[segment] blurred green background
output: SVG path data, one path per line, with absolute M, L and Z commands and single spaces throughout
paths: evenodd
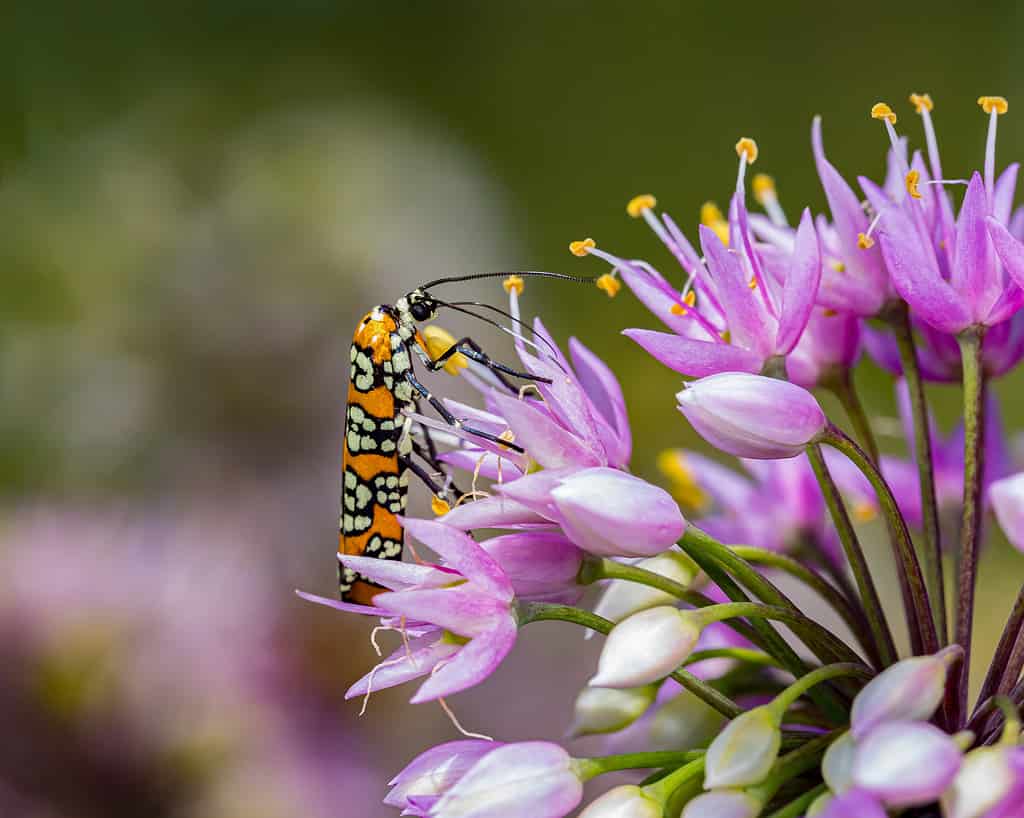
M 735 175 L 735 139 L 752 135 L 790 213 L 824 204 L 809 152 L 810 117 L 822 113 L 829 156 L 845 175 L 881 175 L 886 140 L 867 110 L 878 99 L 892 103 L 914 145 L 921 140 L 907 92 L 931 92 L 947 174 L 961 176 L 982 161 L 985 121 L 974 102 L 979 94 L 1005 94 L 1012 109 L 1000 122 L 1000 164 L 1017 157 L 1022 128 L 1014 107 L 1024 75 L 1017 45 L 1024 20 L 1016 4 L 777 3 L 326 3 L 79 4 L 42 1 L 10 7 L 0 38 L 0 82 L 7 113 L 0 121 L 0 403 L 4 576 L 22 578 L 0 609 L 12 638 L 6 661 L 23 680 L 62 679 L 56 701 L 42 682 L 0 701 L 46 741 L 0 752 L 0 813 L 16 815 L 136 815 L 148 801 L 131 799 L 122 757 L 136 741 L 148 762 L 130 778 L 170 814 L 283 814 L 260 788 L 273 788 L 321 815 L 379 815 L 383 782 L 420 748 L 454 734 L 440 710 L 406 706 L 407 690 L 380 695 L 361 722 L 340 694 L 373 661 L 364 626 L 292 602 L 292 587 L 331 593 L 342 418 L 351 330 L 361 313 L 437 275 L 484 270 L 543 269 L 590 273 L 600 269 L 565 252 L 569 240 L 591 235 L 607 248 L 673 269 L 652 236 L 623 212 L 629 197 L 649 191 L 688 230 L 706 199 L 726 203 Z M 242 605 L 248 588 L 260 588 L 249 657 L 277 668 L 241 712 L 264 711 L 282 755 L 253 760 L 235 747 L 213 754 L 191 734 L 170 739 L 143 719 L 124 717 L 123 654 L 137 644 L 108 637 L 119 617 L 148 622 L 142 642 L 183 612 L 155 604 L 169 578 Z M 622 327 L 656 325 L 627 292 L 611 302 L 600 293 L 554 282 L 530 282 L 525 299 L 560 339 L 574 333 L 610 362 L 624 382 L 636 439 L 635 469 L 649 476 L 660 448 L 698 443 L 672 407 L 678 379 L 617 335 Z M 532 638 L 490 684 L 455 703 L 466 725 L 507 738 L 553 736 L 593 658 L 570 631 Z M 1021 562 L 1001 545 L 986 573 L 982 625 L 991 627 L 1013 593 Z M 580 665 L 539 690 L 526 682 L 531 664 L 571 648 Z M 895 414 L 886 381 L 868 367 L 863 384 L 873 412 Z M 998 386 L 1012 424 L 1024 404 L 1019 373 Z M 956 391 L 934 392 L 945 423 L 958 416 Z M 510 356 L 506 340 L 453 319 L 449 328 L 470 330 Z M 202 694 L 194 718 L 203 726 L 222 700 Z M 177 718 L 175 707 L 143 699 L 139 711 Z M 255 742 L 230 719 L 223 731 L 244 748 Z M 48 764 L 85 771 L 54 785 Z M 197 663 L 211 647 L 200 639 L 184 653 Z M 471 292 L 496 302 L 504 296 L 494 283 Z M 287 766 L 303 771 L 291 778 L 263 772 Z

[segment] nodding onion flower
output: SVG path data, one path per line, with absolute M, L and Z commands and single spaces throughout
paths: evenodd
M 465 737 L 422 752 L 392 782 L 384 803 L 421 818 L 564 818 L 581 806 L 584 782 L 610 772 L 631 772 L 581 808 L 583 818 L 754 818 L 768 815 L 879 818 L 905 810 L 948 818 L 1016 818 L 1024 799 L 1021 709 L 1024 701 L 1024 587 L 1012 605 L 984 589 L 987 608 L 1010 608 L 991 658 L 971 641 L 977 563 L 988 509 L 1014 547 L 1024 551 L 1024 477 L 988 381 L 1014 371 L 1024 354 L 1024 212 L 1013 207 L 1017 164 L 996 173 L 996 129 L 1009 103 L 991 95 L 978 100 L 990 125 L 983 167 L 958 179 L 944 176 L 928 94 L 909 98 L 924 127 L 923 152 L 896 132 L 897 112 L 882 102 L 871 109 L 889 136 L 881 185 L 856 175 L 866 203 L 826 157 L 820 119 L 812 121 L 811 153 L 828 201 L 828 218 L 805 209 L 791 227 L 772 179 L 759 173 L 752 181 L 753 198 L 764 213 L 748 213 L 746 175 L 758 146 L 740 139 L 736 187 L 726 212 L 706 204 L 694 243 L 646 194 L 629 202 L 628 215 L 645 221 L 683 269 L 674 279 L 646 262 L 612 254 L 588 239 L 572 243 L 572 253 L 612 265 L 597 283 L 611 297 L 623 282 L 671 332 L 627 328 L 625 335 L 687 380 L 643 385 L 630 397 L 608 367 L 574 338 L 565 356 L 540 322 L 520 319 L 521 280 L 508 280 L 510 333 L 523 369 L 538 382 L 513 385 L 469 362 L 453 371 L 480 391 L 481 406 L 445 400 L 451 414 L 495 438 L 490 441 L 415 413 L 410 419 L 415 438 L 445 447 L 430 467 L 472 476 L 472 488 L 434 521 L 404 519 L 410 538 L 431 550 L 402 562 L 343 556 L 345 565 L 384 587 L 369 607 L 315 600 L 342 610 L 374 616 L 402 642 L 347 693 L 356 697 L 418 678 L 417 703 L 438 700 Z M 467 731 L 444 699 L 485 682 L 516 644 L 521 627 L 552 621 L 574 624 L 601 643 L 593 661 L 564 649 L 531 668 L 517 696 L 550 696 L 546 674 L 573 674 L 586 684 L 566 717 L 568 742 L 587 736 L 587 756 L 545 740 L 504 743 Z M 633 443 L 625 400 L 671 403 L 673 396 L 683 422 L 717 454 L 666 449 L 630 470 Z M 862 347 L 892 376 L 900 419 L 870 416 L 856 390 Z M 929 409 L 923 380 L 963 384 L 964 410 L 958 426 L 943 430 Z M 955 605 L 948 605 L 941 547 L 957 556 Z M 813 392 L 821 386 L 840 398 L 842 419 Z M 679 419 L 670 428 L 646 430 L 678 445 Z M 902 606 L 884 603 L 879 587 L 896 586 Z M 888 538 L 890 551 L 862 547 L 867 536 Z M 665 488 L 643 476 L 654 462 L 666 480 Z M 433 332 L 427 344 L 443 355 L 447 337 Z M 741 458 L 746 475 L 721 462 L 722 455 Z M 978 694 L 969 699 L 966 679 L 973 668 Z M 965 187 L 957 209 L 948 186 Z

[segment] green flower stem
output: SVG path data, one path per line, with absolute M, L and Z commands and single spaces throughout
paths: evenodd
M 716 648 L 696 651 L 691 654 L 684 663 L 684 667 L 689 666 L 710 659 L 722 658 L 731 659 L 746 664 L 780 668 L 778 660 L 766 653 L 745 648 Z
M 699 751 L 668 751 L 646 752 L 574 759 L 575 768 L 582 781 L 587 781 L 597 776 L 610 772 L 634 769 L 649 769 L 682 765 L 704 758 L 704 750 Z
M 733 577 L 737 577 L 749 589 L 767 603 L 786 606 L 796 612 L 796 607 L 777 588 L 758 573 L 753 567 L 715 539 L 691 524 L 679 542 L 684 551 L 696 562 L 732 601 L 750 601 Z M 766 650 L 780 661 L 787 671 L 799 678 L 810 670 L 792 648 L 765 619 L 755 618 L 751 624 L 760 636 Z M 816 703 L 834 724 L 844 723 L 848 716 L 848 703 L 833 690 L 823 687 L 811 693 Z M 833 657 L 821 658 L 827 651 L 815 650 L 823 663 L 834 661 Z
M 846 366 L 832 373 L 824 380 L 823 384 L 839 401 L 850 420 L 858 439 L 876 464 L 880 459 L 878 444 L 853 380 L 851 370 Z
M 769 814 L 766 818 L 798 818 L 804 815 L 808 807 L 822 794 L 828 791 L 827 785 L 822 783 L 781 807 L 777 810 Z
M 896 662 L 898 658 L 892 634 L 887 623 L 881 601 L 869 569 L 867 561 L 838 489 L 832 479 L 819 444 L 812 444 L 807 449 L 807 455 L 820 485 L 856 583 L 872 637 L 870 644 L 874 655 L 883 669 Z
M 788 555 L 755 546 L 730 546 L 730 549 L 740 557 L 753 564 L 765 565 L 781 571 L 802 582 L 813 590 L 833 608 L 843 621 L 857 637 L 860 644 L 867 650 L 871 651 L 873 644 L 864 612 L 853 608 L 843 594 L 830 583 L 816 573 Z
M 800 613 L 789 608 L 750 602 L 729 602 L 706 607 L 689 612 L 705 626 L 714 622 L 720 622 L 739 617 L 744 617 L 750 619 L 763 618 L 781 622 L 787 625 L 805 644 L 816 643 L 824 645 L 842 661 L 864 667 L 860 657 L 841 640 L 821 625 Z
M 879 470 L 866 454 L 849 437 L 831 424 L 824 434 L 822 442 L 832 446 L 848 456 L 872 484 L 887 521 L 898 574 L 913 653 L 917 655 L 935 653 L 938 649 L 938 638 L 927 589 L 907 526 L 892 492 Z
M 809 740 L 801 746 L 779 759 L 765 781 L 756 786 L 748 788 L 747 792 L 767 804 L 777 791 L 788 781 L 817 766 L 829 745 L 843 733 L 841 729 Z
M 892 311 L 889 320 L 899 351 L 903 373 L 907 384 L 914 424 L 915 444 L 922 508 L 925 545 L 923 552 L 924 569 L 929 583 L 929 592 L 941 645 L 948 643 L 948 620 L 946 606 L 939 518 L 934 475 L 934 465 L 927 404 L 917 356 L 915 342 L 906 304 L 902 303 L 899 308 Z
M 866 681 L 874 675 L 860 663 L 837 663 L 818 668 L 802 677 L 791 684 L 775 697 L 768 707 L 774 710 L 781 722 L 786 712 L 790 708 L 806 693 L 814 686 L 828 680 L 843 677 L 858 677 Z
M 973 617 L 981 517 L 980 509 L 984 422 L 984 396 L 985 382 L 981 358 L 984 330 L 980 327 L 963 331 L 958 337 L 961 351 L 964 401 L 964 487 L 960 550 L 961 560 L 958 581 L 955 632 L 955 640 L 964 650 L 957 701 L 960 718 L 966 714 L 970 664 Z
M 708 607 L 717 603 L 708 597 L 658 573 L 632 565 L 617 562 L 607 558 L 588 558 L 584 560 L 577 580 L 582 584 L 588 585 L 600 580 L 609 579 L 630 581 L 660 590 L 698 608 Z M 744 623 L 736 623 L 736 632 L 757 644 L 759 638 L 756 632 Z
M 657 800 L 664 805 L 678 788 L 701 775 L 704 771 L 705 759 L 703 755 L 701 757 L 692 761 L 667 775 L 655 782 L 644 787 L 646 794 Z
M 600 633 L 608 634 L 615 624 L 604 618 L 585 610 L 571 606 L 539 602 L 519 603 L 518 612 L 518 623 L 520 627 L 538 621 L 564 621 L 578 624 Z M 670 677 L 714 709 L 731 719 L 744 711 L 736 703 L 707 683 L 683 670 L 676 670 Z

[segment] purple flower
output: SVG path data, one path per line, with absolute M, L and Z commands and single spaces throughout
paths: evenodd
M 928 723 L 891 721 L 877 726 L 858 743 L 851 777 L 855 787 L 879 799 L 888 807 L 905 807 L 926 804 L 939 798 L 955 778 L 962 762 L 962 751 L 950 736 Z
M 844 313 L 867 317 L 876 315 L 895 294 L 880 251 L 877 247 L 862 247 L 858 237 L 868 233 L 869 219 L 861 205 L 860 199 L 826 157 L 821 132 L 821 118 L 816 116 L 812 125 L 812 147 L 818 172 L 832 215 L 832 225 L 819 220 L 819 229 L 826 256 L 820 288 L 817 299 L 819 305 Z
M 515 644 L 517 626 L 512 608 L 514 596 L 513 585 L 496 560 L 469 536 L 443 523 L 406 518 L 402 522 L 407 532 L 439 554 L 445 560 L 441 566 L 422 565 L 352 556 L 339 557 L 345 566 L 392 590 L 376 595 L 373 607 L 353 605 L 300 593 L 304 598 L 341 610 L 383 617 L 385 627 L 405 631 L 408 641 L 347 691 L 346 699 L 429 675 L 412 699 L 413 704 L 449 696 L 486 680 Z
M 503 745 L 486 754 L 445 790 L 423 815 L 433 818 L 498 818 L 515 815 L 529 815 L 533 818 L 562 818 L 574 810 L 582 799 L 582 784 L 574 761 L 564 749 L 548 742 L 531 741 Z
M 1006 273 L 1014 270 L 1002 255 L 1014 252 L 1012 236 L 1002 227 L 1008 222 L 1018 166 L 1012 164 L 996 183 L 994 179 L 996 108 L 989 106 L 990 132 L 985 163 L 985 177 L 976 171 L 971 177 L 961 208 L 954 222 L 945 192 L 939 189 L 932 193 L 928 171 L 919 155 L 909 166 L 902 166 L 908 183 L 896 200 L 864 177 L 859 181 L 879 219 L 876 232 L 894 287 L 920 318 L 939 330 L 953 335 L 971 326 L 992 327 L 1012 317 L 1024 302 L 1024 292 Z M 937 151 L 933 153 L 932 174 L 936 174 Z
M 714 229 L 706 223 L 698 227 L 703 259 L 668 215 L 655 216 L 653 196 L 636 197 L 627 208 L 631 215 L 642 216 L 678 261 L 689 278 L 683 287 L 674 286 L 647 262 L 626 260 L 596 247 L 592 242 L 573 243 L 575 253 L 592 255 L 608 262 L 650 311 L 672 330 L 673 334 L 633 328 L 623 332 L 665 365 L 693 378 L 729 371 L 760 372 L 770 358 L 787 355 L 794 349 L 808 321 L 821 276 L 821 248 L 810 211 L 806 209 L 784 252 L 771 246 L 755 246 L 745 202 L 744 182 L 746 166 L 756 159 L 757 149 L 752 140 L 744 139 L 737 144 L 740 166 L 728 224 Z M 780 209 L 775 209 L 776 218 L 782 218 Z
M 676 395 L 680 410 L 704 439 L 723 451 L 736 456 L 757 459 L 778 459 L 798 456 L 825 431 L 827 421 L 823 411 L 811 393 L 792 383 L 762 376 L 742 373 L 722 373 L 689 383 Z
M 1024 471 L 992 483 L 989 489 L 989 497 L 1001 527 L 1008 540 L 1019 550 L 1024 551 Z
M 584 552 L 558 531 L 537 530 L 503 535 L 484 540 L 480 545 L 499 565 L 511 583 L 518 599 L 570 603 L 576 602 L 582 594 L 582 587 L 576 582 Z

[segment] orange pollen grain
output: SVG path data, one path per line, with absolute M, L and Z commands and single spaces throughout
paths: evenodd
M 919 171 L 911 169 L 906 175 L 905 180 L 906 188 L 911 197 L 918 199 L 922 198 L 921 194 L 918 189 L 920 179 L 920 175 Z
M 650 194 L 642 194 L 635 197 L 628 202 L 626 209 L 628 214 L 634 218 L 640 218 L 645 210 L 652 209 L 656 206 L 656 198 Z
M 919 94 L 915 93 L 911 93 L 908 100 L 913 104 L 917 113 L 921 114 L 925 111 L 931 112 L 934 108 L 933 100 L 928 93 Z
M 620 290 L 622 285 L 620 281 L 610 273 L 605 273 L 598 278 L 595 283 L 598 288 L 606 293 L 610 299 L 615 297 Z
M 872 106 L 870 114 L 872 118 L 876 119 L 887 120 L 891 124 L 896 124 L 897 118 L 889 105 L 883 102 L 878 102 Z
M 991 114 L 994 110 L 997 115 L 1001 115 L 1007 113 L 1008 109 L 1008 101 L 1003 96 L 982 96 L 978 98 L 978 103 L 986 114 Z
M 569 250 L 574 256 L 581 257 L 586 256 L 590 248 L 596 247 L 596 242 L 591 238 L 585 238 L 587 239 L 573 241 L 569 245 Z
M 863 233 L 858 233 L 857 244 L 860 249 L 865 250 L 874 246 L 875 242 L 871 237 Z
M 502 285 L 506 293 L 510 294 L 514 289 L 517 295 L 522 295 L 525 285 L 524 279 L 520 276 L 513 274 L 510 275 L 502 281 Z
M 735 148 L 738 156 L 743 157 L 745 156 L 748 164 L 752 164 L 757 160 L 759 152 L 757 144 L 753 139 L 746 137 L 742 137 L 736 144 Z

